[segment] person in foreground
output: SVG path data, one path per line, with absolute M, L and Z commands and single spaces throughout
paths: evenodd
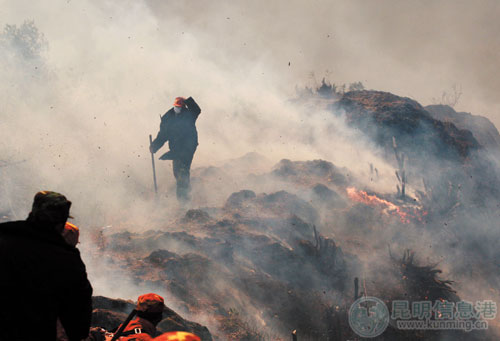
M 57 319 L 59 319 L 69 341 L 83 340 L 88 336 L 91 321 L 92 305 L 91 299 L 92 287 L 88 280 L 85 266 L 76 247 L 67 243 L 62 234 L 69 215 L 71 204 L 64 195 L 49 191 L 42 191 L 35 195 L 31 212 L 26 220 L 9 222 L 0 224 L 0 272 L 2 276 L 0 283 L 0 301 L 2 305 L 0 316 L 2 323 L 0 330 L 0 340 L 56 340 Z
M 120 340 L 136 340 L 138 341 L 149 340 L 156 335 L 156 325 L 162 320 L 163 310 L 165 309 L 164 300 L 161 296 L 153 293 L 145 294 L 138 297 L 137 305 L 136 309 L 137 313 L 137 317 L 128 323 L 121 336 Z
M 92 335 L 85 341 L 110 341 L 115 339 L 121 341 L 201 341 L 200 337 L 189 332 L 179 331 L 171 331 L 157 336 L 157 331 L 156 327 L 163 317 L 163 313 L 165 306 L 163 297 L 153 293 L 148 293 L 138 297 L 136 308 L 128 318 L 132 318 L 133 314 L 137 314 L 137 316 L 128 322 L 124 328 L 122 323 L 114 333 L 109 333 L 104 329 L 97 327 L 92 329 Z

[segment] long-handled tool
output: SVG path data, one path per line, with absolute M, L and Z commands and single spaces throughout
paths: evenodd
M 128 315 L 127 319 L 123 322 L 121 326 L 118 330 L 114 335 L 111 341 L 115 341 L 116 340 L 122 335 L 123 331 L 131 320 L 136 315 L 137 311 L 136 309 L 133 309 L 131 313 Z
M 157 194 L 157 185 L 156 174 L 154 158 L 154 154 L 155 153 L 151 152 L 152 166 L 153 172 L 153 176 L 154 184 L 155 194 Z M 149 135 L 150 147 L 152 144 L 152 135 L 151 134 Z

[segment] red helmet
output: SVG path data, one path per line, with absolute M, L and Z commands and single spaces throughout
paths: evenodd
M 138 311 L 149 312 L 163 312 L 165 306 L 164 305 L 164 299 L 160 296 L 156 294 L 152 293 L 148 293 L 150 294 L 145 294 L 138 297 L 137 306 L 136 310 L 137 309 Z
M 173 105 L 175 107 L 184 107 L 185 105 L 185 98 L 183 97 L 176 97 Z

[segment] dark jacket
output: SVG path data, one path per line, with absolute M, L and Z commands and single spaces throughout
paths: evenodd
M 17 221 L 0 224 L 0 301 L 2 305 L 0 309 L 0 320 L 2 324 L 0 331 L 0 340 L 56 340 L 56 321 L 58 316 L 70 340 L 80 340 L 88 336 L 92 310 L 91 300 L 92 288 L 87 278 L 85 266 L 81 259 L 79 251 L 65 242 L 61 235 L 54 230 L 43 228 L 27 221 Z
M 198 136 L 195 123 L 201 111 L 200 107 L 197 104 L 190 96 L 185 102 L 187 108 L 183 108 L 179 114 L 175 114 L 173 107 L 163 115 L 161 119 L 160 130 L 156 138 L 152 143 L 152 152 L 159 150 L 168 140 L 170 151 L 166 157 L 162 157 L 162 159 L 173 159 L 187 155 L 192 155 L 195 151 L 198 144 Z

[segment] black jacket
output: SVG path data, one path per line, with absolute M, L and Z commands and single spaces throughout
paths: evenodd
M 161 157 L 164 159 L 174 159 L 178 156 L 188 155 L 192 155 L 195 151 L 198 144 L 198 136 L 195 123 L 201 111 L 200 107 L 197 104 L 190 96 L 185 102 L 187 108 L 183 108 L 179 114 L 175 114 L 173 107 L 163 115 L 161 119 L 160 130 L 156 138 L 152 143 L 152 152 L 156 152 L 158 150 L 168 141 L 170 150 L 168 157 Z
M 0 340 L 56 340 L 56 320 L 58 316 L 70 340 L 80 340 L 88 336 L 91 319 L 92 307 L 91 300 L 92 288 L 87 278 L 85 266 L 81 259 L 79 251 L 65 242 L 61 235 L 54 230 L 43 228 L 27 221 L 17 221 L 0 224 L 0 301 L 2 305 L 0 309 Z

